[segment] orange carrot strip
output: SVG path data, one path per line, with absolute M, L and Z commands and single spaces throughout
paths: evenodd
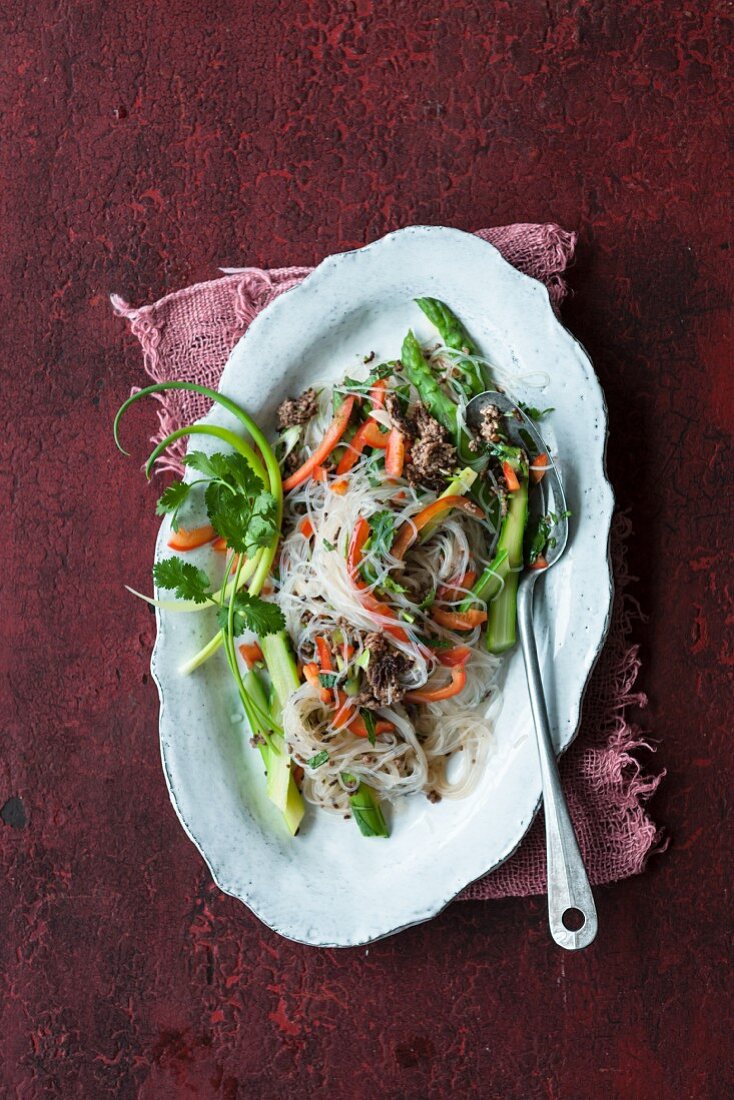
M 312 522 L 309 516 L 306 516 L 300 521 L 298 529 L 299 531 L 305 538 L 309 539 L 314 535 L 314 530 Z
M 530 466 L 529 474 L 534 485 L 541 481 L 550 463 L 549 456 L 543 452 L 534 458 Z
M 464 612 L 451 612 L 440 609 L 434 608 L 432 612 L 433 619 L 440 625 L 448 629 L 458 631 L 468 631 L 487 621 L 487 611 L 471 610 Z
M 362 559 L 362 554 L 364 546 L 370 535 L 370 530 L 368 522 L 364 517 L 360 517 L 353 530 L 348 550 L 347 561 L 350 575 L 354 577 Z
M 385 398 L 387 387 L 387 380 L 381 379 L 374 384 L 370 390 L 369 395 L 373 408 L 378 409 L 384 408 Z
M 451 673 L 451 682 L 441 687 L 433 687 L 426 685 L 421 689 L 405 693 L 404 699 L 413 703 L 429 703 L 441 701 L 455 696 L 461 692 L 466 684 L 467 674 L 463 664 L 452 668 Z
M 347 491 L 349 482 L 347 478 L 340 478 L 332 483 L 331 490 L 338 495 L 344 495 Z
M 368 418 L 357 430 L 352 440 L 347 444 L 345 452 L 337 467 L 337 475 L 341 476 L 349 471 L 357 462 L 365 447 L 369 446 L 378 449 L 386 449 L 388 444 L 388 434 L 381 432 L 378 425 L 374 419 Z
M 388 477 L 395 478 L 401 477 L 403 472 L 405 460 L 405 440 L 403 435 L 398 429 L 394 428 L 389 433 L 385 459 L 385 469 Z
M 509 462 L 505 461 L 502 465 L 502 468 L 505 479 L 507 485 L 508 491 L 513 492 L 519 490 L 520 486 L 520 483 L 517 477 L 516 472 Z
M 436 656 L 439 663 L 446 667 L 453 667 L 465 664 L 471 656 L 471 649 L 466 646 L 459 646 L 452 649 L 439 651 Z
M 458 589 L 471 589 L 477 578 L 477 573 L 473 570 L 467 570 L 462 576 L 452 579 L 448 585 L 442 585 L 438 587 L 437 592 L 438 598 L 444 600 L 454 600 L 459 598 L 462 594 Z
M 529 569 L 534 570 L 542 570 L 547 568 L 548 564 L 547 560 L 543 557 L 538 557 L 533 563 L 528 566 Z
M 340 407 L 325 434 L 320 444 L 309 458 L 288 478 L 283 483 L 283 490 L 287 492 L 301 484 L 311 476 L 317 466 L 321 465 L 336 447 L 347 428 L 354 404 L 354 396 L 348 396 Z
M 331 695 L 328 689 L 324 688 L 321 684 L 319 677 L 319 666 L 312 662 L 310 662 L 304 665 L 303 672 L 307 682 L 318 691 L 322 703 L 329 703 L 331 700 Z
M 206 525 L 200 527 L 188 530 L 180 527 L 178 531 L 172 532 L 167 544 L 171 549 L 182 551 L 190 551 L 212 541 L 216 537 L 216 533 L 211 525 Z
M 244 643 L 239 646 L 239 650 L 249 670 L 251 670 L 257 662 L 263 662 L 263 653 L 258 643 Z
M 223 537 L 219 536 L 214 541 L 212 544 L 212 549 L 218 552 L 226 552 L 228 548 L 226 541 Z
M 316 638 L 316 646 L 322 671 L 327 672 L 331 672 L 334 670 L 329 645 L 324 637 L 320 636 Z

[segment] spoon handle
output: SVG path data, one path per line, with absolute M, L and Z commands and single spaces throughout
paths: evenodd
M 568 810 L 559 775 L 551 735 L 533 626 L 533 598 L 534 582 L 521 584 L 518 596 L 518 625 L 535 727 L 542 781 L 546 837 L 549 924 L 552 937 L 558 945 L 568 950 L 579 950 L 591 944 L 597 933 L 597 916 L 593 896 Z M 578 910 L 581 916 L 575 916 L 580 926 L 573 930 L 563 923 L 568 910 Z

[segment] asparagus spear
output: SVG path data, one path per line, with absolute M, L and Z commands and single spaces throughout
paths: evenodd
M 456 434 L 457 427 L 456 418 L 456 404 L 441 388 L 425 358 L 420 344 L 411 329 L 402 343 L 401 360 L 406 375 L 417 391 L 423 403 L 431 415 L 443 425 L 452 435 Z
M 414 300 L 418 306 L 438 330 L 445 346 L 457 351 L 478 356 L 479 351 L 462 323 L 449 307 L 438 299 L 425 297 Z M 485 391 L 487 387 L 480 366 L 468 359 L 463 358 L 455 360 L 455 366 L 462 372 L 469 388 L 471 396 L 475 396 Z

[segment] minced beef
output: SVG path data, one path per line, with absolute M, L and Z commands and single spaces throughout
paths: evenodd
M 407 657 L 392 647 L 383 635 L 375 632 L 368 635 L 365 639 L 365 645 L 370 651 L 369 663 L 365 672 L 368 688 L 358 696 L 358 703 L 369 708 L 391 705 L 400 701 L 406 692 L 401 683 L 401 678 L 409 668 L 410 663 Z
M 500 442 L 502 438 L 502 433 L 501 429 L 502 421 L 502 415 L 498 407 L 493 404 L 488 404 L 482 407 L 480 415 L 480 422 L 478 430 L 481 439 L 490 444 Z
M 412 439 L 413 433 L 413 429 L 411 423 L 403 413 L 400 401 L 397 395 L 393 392 L 388 392 L 385 397 L 385 409 L 389 415 L 393 426 L 401 432 L 408 440 Z
M 456 449 L 442 425 L 431 415 L 422 403 L 418 403 L 411 418 L 412 438 L 409 460 L 406 466 L 406 477 L 411 485 L 422 485 L 437 491 L 441 490 L 456 466 L 457 460 Z
M 315 390 L 309 388 L 297 398 L 289 398 L 283 401 L 277 411 L 278 426 L 282 430 L 307 423 L 317 411 L 317 396 Z

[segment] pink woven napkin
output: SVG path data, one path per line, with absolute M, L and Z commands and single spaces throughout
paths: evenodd
M 643 871 L 650 852 L 662 849 L 660 833 L 643 808 L 664 774 L 647 776 L 634 752 L 650 747 L 629 717 L 629 709 L 645 706 L 646 696 L 633 690 L 639 669 L 638 647 L 631 642 L 632 627 L 641 612 L 629 592 L 625 545 L 631 527 L 626 517 L 616 515 L 612 535 L 612 556 L 616 593 L 609 636 L 587 689 L 579 735 L 560 763 L 561 773 L 571 812 L 592 884 L 609 883 Z M 229 354 L 254 317 L 277 296 L 299 283 L 311 268 L 245 269 L 172 293 L 150 305 L 135 309 L 115 295 L 111 301 L 117 313 L 126 318 L 142 346 L 145 370 L 156 382 L 182 378 L 216 388 Z M 563 275 L 574 254 L 576 236 L 553 225 L 520 224 L 477 231 L 477 235 L 493 244 L 512 265 L 546 284 L 554 308 L 558 309 L 567 291 Z M 544 893 L 546 880 L 543 822 L 537 819 L 515 854 L 498 869 L 465 889 L 461 899 L 484 899 Z M 208 402 L 197 395 L 179 392 L 161 395 L 158 440 L 177 427 L 196 420 L 207 411 Z M 164 467 L 180 473 L 185 442 L 169 452 Z

